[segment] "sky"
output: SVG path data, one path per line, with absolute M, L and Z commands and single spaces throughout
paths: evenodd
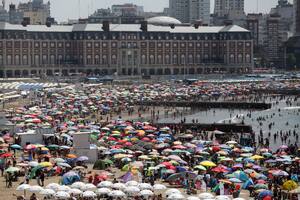
M 55 18 L 59 22 L 63 21 L 67 21 L 69 19 L 86 18 L 88 15 L 93 13 L 96 9 L 101 8 L 105 8 L 109 7 L 113 4 L 132 3 L 144 6 L 144 11 L 162 11 L 164 7 L 168 7 L 169 0 L 50 0 L 51 6 L 51 16 Z M 260 12 L 265 13 L 269 12 L 271 8 L 277 5 L 277 0 L 245 0 L 245 9 L 246 13 Z M 6 5 L 13 3 L 25 2 L 29 0 L 6 0 Z M 211 0 L 211 11 L 213 11 L 213 0 Z M 45 2 L 49 0 L 44 0 Z M 258 1 L 258 6 L 256 5 Z

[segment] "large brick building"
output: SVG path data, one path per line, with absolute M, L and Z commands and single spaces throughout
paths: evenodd
M 104 75 L 108 74 L 129 75 L 166 75 L 212 73 L 217 72 L 239 73 L 250 71 L 253 65 L 253 42 L 249 31 L 234 25 L 216 27 L 202 26 L 187 26 L 173 25 L 167 26 L 151 25 L 146 23 L 138 24 L 81 24 L 58 26 L 29 25 L 25 26 L 0 23 L 0 77 L 14 77 L 34 75 L 52 75 L 58 73 L 62 75 L 68 75 L 74 73 L 98 74 Z

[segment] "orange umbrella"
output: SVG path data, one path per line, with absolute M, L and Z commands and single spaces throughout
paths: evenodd
M 67 154 L 66 156 L 67 158 L 71 158 L 72 159 L 77 158 L 77 156 L 73 154 Z

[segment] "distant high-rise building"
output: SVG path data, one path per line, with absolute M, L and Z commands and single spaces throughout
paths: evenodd
M 144 11 L 144 10 L 143 6 L 139 6 L 132 4 L 123 4 L 121 5 L 112 5 L 112 14 L 118 16 L 139 16 L 143 15 Z
M 210 0 L 169 0 L 169 12 L 170 16 L 175 18 L 179 20 L 184 23 L 192 23 L 199 20 L 206 24 L 209 24 L 210 20 Z
M 50 4 L 49 0 L 48 2 L 44 4 L 43 1 L 44 0 L 34 0 L 31 2 L 32 1 L 25 3 L 20 3 L 18 7 L 18 11 L 23 13 L 23 16 L 26 17 L 30 18 L 30 23 L 33 24 L 46 24 L 48 18 L 50 18 Z
M 215 0 L 215 3 L 214 14 L 220 17 L 231 15 L 238 16 L 244 15 L 244 0 Z

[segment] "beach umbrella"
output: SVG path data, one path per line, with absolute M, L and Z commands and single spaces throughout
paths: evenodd
M 1 158 L 8 158 L 13 156 L 13 154 L 9 153 L 3 153 L 5 154 L 1 154 L 0 157 Z
M 68 163 L 61 162 L 56 164 L 59 166 L 62 167 L 72 168 Z
M 291 180 L 286 181 L 283 185 L 283 189 L 286 190 L 290 191 L 296 189 L 298 186 L 296 182 Z
M 51 189 L 44 189 L 40 191 L 39 194 L 46 196 L 54 195 L 55 193 L 55 191 Z
M 268 186 L 264 184 L 255 184 L 254 187 L 256 190 L 263 189 L 268 189 Z
M 107 188 L 100 188 L 96 190 L 95 193 L 99 195 L 109 194 L 111 191 L 111 189 Z
M 53 145 L 48 145 L 47 147 L 52 150 L 59 149 L 60 146 L 59 145 L 51 144 Z
M 96 193 L 95 193 L 92 191 L 86 191 L 82 193 L 82 196 L 85 198 L 95 198 L 97 196 Z
M 89 184 L 85 184 L 82 188 L 79 188 L 84 191 L 93 190 L 95 190 L 97 187 L 95 185 L 88 183 Z
M 186 200 L 199 200 L 201 199 L 195 196 L 191 196 L 186 198 L 188 199 Z
M 40 165 L 38 166 L 45 167 L 52 167 L 52 163 L 48 162 L 42 162 L 38 164 Z
M 164 193 L 169 196 L 170 195 L 176 193 L 182 194 L 181 193 L 178 189 L 172 188 L 173 189 L 169 189 Z
M 64 191 L 60 191 L 56 193 L 55 196 L 56 198 L 61 199 L 69 199 L 70 198 L 70 194 Z
M 22 149 L 22 147 L 21 146 L 17 144 L 14 144 L 10 146 L 10 148 L 15 149 Z
M 76 182 L 74 183 L 70 186 L 71 188 L 80 189 L 84 187 L 85 187 L 85 183 L 81 182 Z
M 210 193 L 202 193 L 197 196 L 201 199 L 213 199 L 214 197 L 214 195 Z
M 119 190 L 124 190 L 126 188 L 125 184 L 121 183 L 117 183 L 113 184 L 112 188 Z
M 31 187 L 27 190 L 33 193 L 38 193 L 42 190 L 44 189 L 40 186 L 36 185 L 34 186 L 29 186 Z
M 16 189 L 18 191 L 22 191 L 29 190 L 31 186 L 28 184 L 23 184 L 19 185 Z
M 152 196 L 155 194 L 150 190 L 142 190 L 140 193 L 140 195 L 146 197 Z
M 215 199 L 216 200 L 230 200 L 232 199 L 228 196 L 222 195 L 218 195 L 220 196 L 216 196 Z
M 76 195 L 79 195 L 83 193 L 80 189 L 74 188 L 71 189 L 67 192 L 70 194 Z
M 212 167 L 211 171 L 219 173 L 225 173 L 230 171 L 224 166 L 218 166 L 213 168 Z
M 256 155 L 249 157 L 254 160 L 259 160 L 264 159 L 264 157 L 259 155 Z
M 235 141 L 229 141 L 225 143 L 228 145 L 232 145 L 239 144 Z
M 55 183 L 51 183 L 49 184 L 44 188 L 53 190 L 57 191 L 60 186 L 59 184 Z
M 53 160 L 55 161 L 53 162 L 58 163 L 62 163 L 67 162 L 62 158 L 57 158 Z
M 156 191 L 160 191 L 168 189 L 167 188 L 165 185 L 161 184 L 156 184 L 153 186 L 153 190 Z
M 129 186 L 137 186 L 140 184 L 138 182 L 134 181 L 129 181 L 124 185 Z
M 174 193 L 170 195 L 169 195 L 167 199 L 172 200 L 181 200 L 186 198 L 180 193 Z
M 230 178 L 229 181 L 233 183 L 242 183 L 242 181 L 237 178 Z
M 273 195 L 272 191 L 268 190 L 262 190 L 264 191 L 260 191 L 258 195 L 259 196 L 257 197 L 262 199 L 267 196 L 273 196 Z
M 128 194 L 136 194 L 140 192 L 140 189 L 138 187 L 134 186 L 128 186 L 130 187 L 126 187 L 124 191 Z
M 8 173 L 12 173 L 20 171 L 20 169 L 16 167 L 10 167 L 6 169 L 5 172 Z
M 154 188 L 148 183 L 141 183 L 137 186 L 142 190 L 151 190 Z
M 125 198 L 126 196 L 126 194 L 120 190 L 115 190 L 111 191 L 108 195 L 114 197 L 118 197 Z
M 286 172 L 282 170 L 275 170 L 275 171 L 271 173 L 275 176 L 286 176 L 290 175 Z
M 67 154 L 66 157 L 72 159 L 78 158 L 77 157 L 77 156 L 73 154 Z
M 81 156 L 77 158 L 77 161 L 82 161 L 80 162 L 87 161 L 90 159 L 86 156 Z
M 235 198 L 232 200 L 245 200 L 247 199 L 241 198 Z
M 64 185 L 60 185 L 60 187 L 56 190 L 59 191 L 69 191 L 71 188 L 68 186 Z
M 32 167 L 36 167 L 40 164 L 39 163 L 35 161 L 32 161 L 27 164 L 30 164 L 28 165 Z
M 203 161 L 199 163 L 201 164 L 200 165 L 204 166 L 205 167 L 214 167 L 217 165 L 211 161 Z
M 104 181 L 100 182 L 97 186 L 99 188 L 109 188 L 113 186 L 113 183 L 110 181 Z

